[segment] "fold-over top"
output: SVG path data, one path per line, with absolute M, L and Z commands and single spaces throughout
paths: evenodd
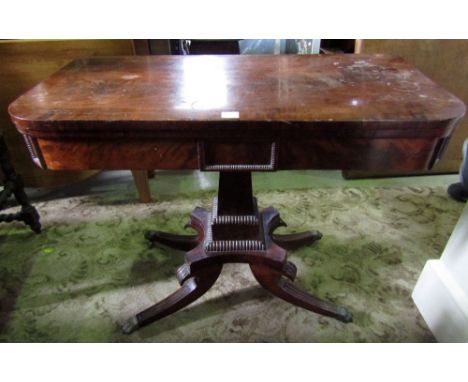
M 398 56 L 377 54 L 371 55 L 296 55 L 242 56 L 229 55 L 211 56 L 157 56 L 93 57 L 75 60 L 10 104 L 9 113 L 20 131 L 29 135 L 38 137 L 74 135 L 80 132 L 97 133 L 118 131 L 155 133 L 162 131 L 182 132 L 188 129 L 196 129 L 204 137 L 232 127 L 248 134 L 249 129 L 265 131 L 279 129 L 285 134 L 301 128 L 323 130 L 350 127 L 364 129 L 397 129 L 403 132 L 415 128 L 420 136 L 425 129 L 450 129 L 453 123 L 464 115 L 465 107 L 462 102 Z

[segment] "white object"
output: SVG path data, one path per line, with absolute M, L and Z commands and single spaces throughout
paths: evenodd
M 226 119 L 238 119 L 240 116 L 238 111 L 224 111 L 222 112 L 221 113 L 221 118 Z
M 467 204 L 439 260 L 431 260 L 427 262 L 419 278 L 412 295 L 414 301 L 421 314 L 435 337 L 440 342 L 468 342 L 468 204 Z

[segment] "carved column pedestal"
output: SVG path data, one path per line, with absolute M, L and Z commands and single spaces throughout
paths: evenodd
M 130 333 L 139 328 L 164 317 L 186 306 L 197 299 L 210 289 L 220 274 L 224 263 L 248 263 L 256 279 L 262 286 L 273 294 L 293 304 L 323 315 L 329 316 L 344 322 L 352 322 L 352 316 L 346 309 L 319 299 L 301 290 L 293 283 L 297 272 L 296 266 L 287 260 L 287 250 L 310 244 L 323 237 L 317 230 L 288 235 L 273 234 L 276 228 L 286 225 L 281 219 L 277 210 L 271 207 L 258 211 L 256 200 L 252 195 L 251 172 L 221 172 L 218 197 L 214 199 L 212 210 L 208 211 L 198 207 L 192 212 L 190 222 L 186 225 L 197 230 L 197 235 L 175 235 L 157 231 L 147 233 L 145 237 L 153 243 L 158 243 L 186 251 L 186 262 L 178 270 L 176 275 L 181 287 L 171 295 L 128 320 L 123 327 L 124 333 Z

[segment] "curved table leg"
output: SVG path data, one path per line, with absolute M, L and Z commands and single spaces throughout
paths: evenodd
M 288 302 L 314 312 L 327 316 L 332 317 L 338 320 L 346 323 L 352 321 L 352 314 L 344 308 L 320 299 L 309 294 L 301 290 L 289 279 L 282 277 L 282 273 L 265 265 L 251 264 L 249 265 L 257 281 L 266 289 L 275 296 L 279 297 Z
M 131 318 L 123 325 L 122 330 L 124 334 L 129 334 L 140 328 L 175 312 L 188 305 L 206 293 L 216 281 L 222 269 L 222 264 L 220 265 L 213 265 L 205 268 L 196 274 L 186 279 L 179 289 L 161 301 L 139 313 L 135 316 Z
M 287 250 L 293 250 L 303 246 L 310 245 L 316 241 L 322 239 L 322 234 L 318 231 L 307 231 L 299 233 L 291 234 L 272 234 L 272 238 L 275 243 L 281 247 Z
M 145 233 L 145 238 L 151 242 L 152 244 L 159 243 L 175 249 L 186 251 L 190 251 L 198 245 L 199 240 L 197 235 L 183 235 L 175 234 L 159 231 L 150 231 Z

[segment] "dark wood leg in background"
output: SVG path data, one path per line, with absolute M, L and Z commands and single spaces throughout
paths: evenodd
M 148 171 L 144 170 L 131 170 L 135 185 L 139 196 L 139 200 L 143 203 L 148 203 L 152 201 L 148 177 Z
M 199 235 L 177 235 L 156 231 L 147 233 L 146 238 L 152 242 L 166 245 L 173 248 L 186 251 L 186 263 L 178 270 L 177 275 L 181 288 L 165 299 L 131 318 L 123 327 L 124 333 L 129 333 L 141 327 L 164 317 L 186 306 L 201 296 L 214 284 L 220 273 L 224 263 L 235 262 L 248 263 L 257 281 L 271 293 L 293 304 L 317 313 L 331 317 L 346 323 L 352 321 L 352 316 L 346 309 L 313 296 L 301 290 L 293 283 L 297 273 L 297 267 L 287 260 L 287 249 L 295 249 L 301 246 L 309 245 L 323 237 L 318 230 L 286 235 L 273 234 L 276 228 L 287 225 L 281 220 L 278 212 L 270 206 L 259 213 L 252 193 L 251 172 L 220 172 L 218 197 L 214 199 L 212 212 L 197 207 L 192 213 L 188 226 L 195 229 Z

